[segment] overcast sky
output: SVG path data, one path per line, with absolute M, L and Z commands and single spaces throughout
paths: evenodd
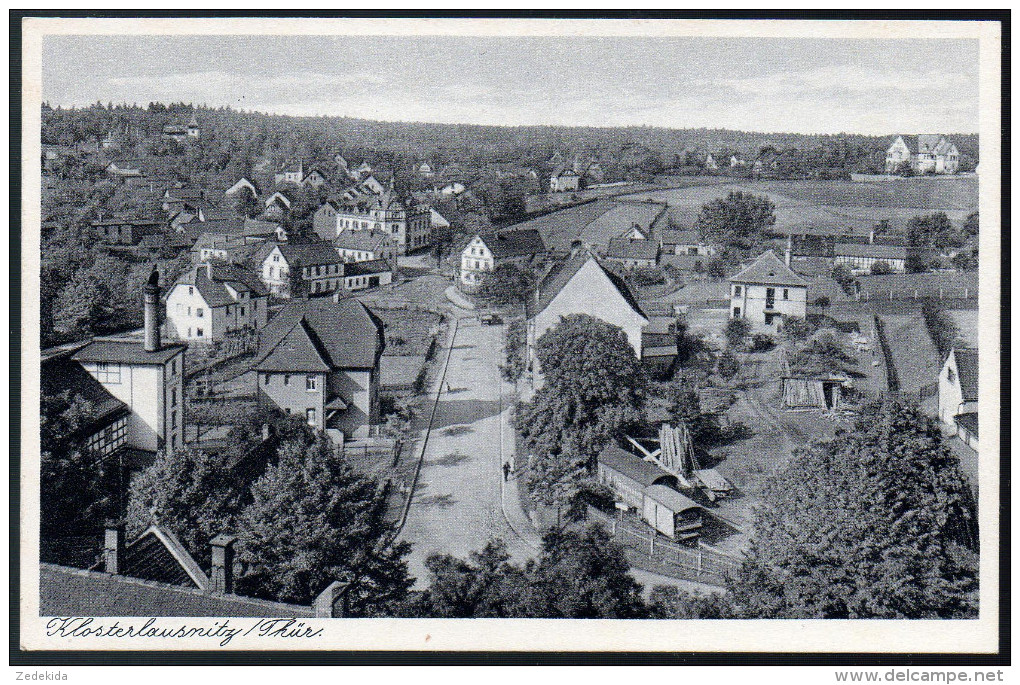
M 645 38 L 543 38 L 228 36 L 48 36 L 43 46 L 43 97 L 53 105 L 84 105 L 100 100 L 118 102 L 181 101 L 295 115 L 342 115 L 369 119 L 510 125 L 533 124 L 609 126 L 634 125 L 723 128 L 770 132 L 888 134 L 902 132 L 970 133 L 978 130 L 978 41 L 948 40 L 869 40 Z

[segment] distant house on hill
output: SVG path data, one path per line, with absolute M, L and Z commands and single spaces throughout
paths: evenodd
M 909 163 L 910 168 L 917 173 L 956 174 L 959 168 L 959 152 L 955 145 L 945 137 L 937 134 L 922 134 L 920 135 L 901 135 L 896 138 L 887 150 L 885 168 L 886 173 L 895 173 L 903 163 Z
M 667 254 L 678 255 L 714 256 L 718 249 L 718 245 L 708 242 L 699 231 L 693 230 L 663 229 L 660 233 L 660 241 L 663 252 Z
M 279 184 L 288 183 L 296 185 L 301 185 L 304 179 L 303 162 L 285 163 L 274 175 L 274 183 Z
M 187 137 L 198 139 L 200 137 L 201 131 L 199 124 L 194 113 L 186 126 L 186 133 Z
M 423 162 L 417 169 L 417 172 L 420 177 L 424 179 L 430 179 L 435 177 L 435 173 L 432 167 L 427 162 Z
M 718 170 L 718 164 L 712 154 L 708 153 L 706 156 L 704 164 L 704 168 L 708 170 Z
M 807 288 L 810 282 L 795 272 L 770 249 L 760 256 L 751 264 L 729 278 L 731 303 L 730 318 L 735 319 L 743 318 L 758 326 L 772 327 L 778 325 L 783 314 L 802 318 L 806 317 Z
M 94 221 L 90 224 L 93 234 L 98 242 L 108 245 L 137 245 L 144 237 L 161 233 L 164 227 L 163 222 L 146 219 L 107 219 L 109 220 Z
M 352 298 L 319 297 L 291 300 L 261 332 L 258 356 L 254 368 L 257 372 L 257 395 L 262 406 L 280 409 L 290 415 L 300 416 L 316 429 L 325 431 L 337 443 L 348 437 L 365 438 L 380 421 L 379 408 L 380 360 L 385 344 L 382 321 L 362 303 Z
M 242 177 L 228 189 L 224 193 L 225 196 L 230 197 L 239 193 L 243 190 L 250 192 L 253 197 L 257 197 L 260 195 L 260 191 L 257 185 L 245 177 Z
M 562 192 L 570 192 L 579 190 L 581 177 L 571 166 L 566 166 L 560 165 L 551 175 L 549 188 L 551 193 Z
M 624 281 L 601 265 L 596 257 L 584 251 L 553 267 L 536 289 L 534 304 L 529 307 L 528 324 L 528 341 L 529 359 L 533 361 L 536 342 L 545 332 L 557 325 L 562 317 L 571 314 L 586 314 L 623 329 L 638 358 L 642 358 L 642 330 L 650 322 Z
M 314 189 L 317 189 L 327 184 L 330 181 L 324 172 L 317 168 L 313 168 L 305 176 L 301 184 Z
M 499 264 L 512 263 L 524 265 L 544 255 L 547 251 L 539 231 L 532 229 L 492 233 L 476 234 L 465 246 L 461 253 L 460 285 L 463 290 L 473 292 L 479 288 L 487 273 L 491 273 Z

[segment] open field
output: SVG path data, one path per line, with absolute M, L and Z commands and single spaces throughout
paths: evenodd
M 619 200 L 653 200 L 667 202 L 671 208 L 671 215 L 680 223 L 692 223 L 702 205 L 736 191 L 765 195 L 776 205 L 776 231 L 781 233 L 794 231 L 819 232 L 827 231 L 865 233 L 879 220 L 887 220 L 894 228 L 903 227 L 912 216 L 943 210 L 955 224 L 960 224 L 969 213 L 977 209 L 977 178 L 917 178 L 876 183 L 858 183 L 835 181 L 743 181 L 716 185 L 648 191 L 621 196 Z

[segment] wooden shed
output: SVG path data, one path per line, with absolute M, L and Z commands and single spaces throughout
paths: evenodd
M 702 507 L 676 490 L 661 484 L 654 484 L 644 489 L 643 497 L 642 518 L 657 530 L 670 538 L 680 542 L 689 542 L 697 540 L 702 526 Z
M 808 377 L 783 377 L 783 395 L 784 407 L 788 409 L 830 409 L 838 407 L 842 401 L 842 392 L 846 379 L 839 377 L 812 378 Z
M 624 450 L 614 445 L 609 445 L 598 456 L 598 481 L 612 490 L 619 501 L 625 504 L 629 508 L 639 511 L 643 510 L 645 497 L 644 493 L 647 487 L 657 484 L 664 484 L 676 487 L 678 478 L 654 464 Z

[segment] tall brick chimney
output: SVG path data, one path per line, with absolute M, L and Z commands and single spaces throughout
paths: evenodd
M 210 540 L 211 550 L 211 569 L 212 591 L 218 594 L 230 594 L 233 590 L 233 574 L 234 552 L 233 546 L 236 541 L 236 537 L 224 534 L 219 534 Z
M 124 552 L 125 544 L 125 527 L 122 521 L 111 520 L 106 523 L 104 539 L 104 550 L 103 555 L 105 571 L 111 574 L 119 574 L 122 570 L 122 556 Z
M 155 352 L 161 348 L 159 312 L 160 302 L 159 270 L 155 266 L 144 288 L 144 351 L 149 352 Z

